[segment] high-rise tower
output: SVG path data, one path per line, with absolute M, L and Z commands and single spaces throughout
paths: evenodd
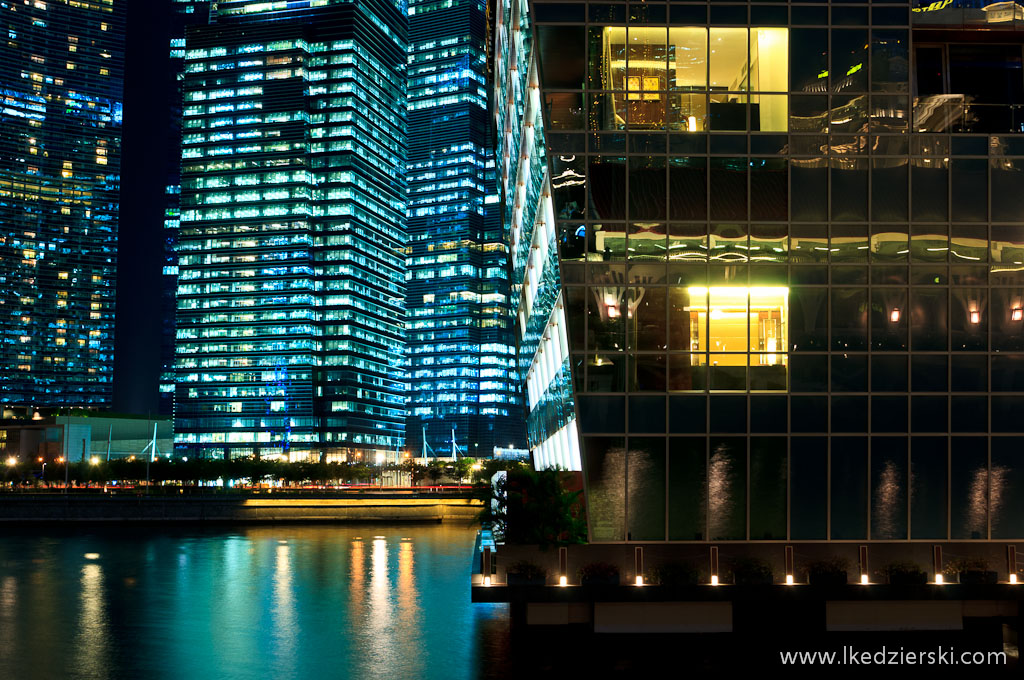
M 3 103 L 0 115 L 0 318 L 0 403 L 27 406 L 108 407 L 112 393 L 115 278 L 116 274 L 125 21 L 125 3 L 121 0 L 90 0 L 71 4 L 55 2 L 5 3 L 0 9 L 6 31 L 0 68 Z
M 522 445 L 524 437 L 523 410 L 514 373 L 514 340 L 509 291 L 508 243 L 503 235 L 494 174 L 494 162 L 488 112 L 488 35 L 486 3 L 482 0 L 457 0 L 448 4 L 414 0 L 409 5 L 409 239 L 407 296 L 410 385 L 408 428 L 409 447 L 418 455 L 450 455 L 453 445 L 467 455 L 490 455 L 494 446 Z
M 186 37 L 177 331 L 176 447 L 179 452 L 210 456 L 282 456 L 289 459 L 374 457 L 400 449 L 403 442 L 405 389 L 403 363 L 405 212 L 405 94 L 406 18 L 400 8 L 385 0 L 260 2 L 221 1 L 213 24 L 190 29 Z

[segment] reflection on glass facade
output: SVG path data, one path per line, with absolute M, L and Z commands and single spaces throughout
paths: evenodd
M 22 406 L 109 407 L 112 394 L 114 328 L 126 2 L 119 0 L 67 3 L 50 2 L 6 3 L 0 6 L 6 32 L 0 69 L 3 105 L 0 110 L 0 219 L 4 226 L 0 239 L 0 366 L 0 402 Z
M 586 487 L 592 541 L 1006 539 L 1024 536 L 1024 516 L 1009 507 L 1024 489 L 1024 465 L 1015 455 L 1024 443 L 1024 229 L 1020 226 L 1024 148 L 1022 48 L 1013 31 L 1024 18 L 1006 3 L 895 3 L 705 4 L 674 2 L 624 4 L 535 0 L 527 6 L 514 3 L 497 17 L 496 105 L 507 228 L 512 239 L 521 337 L 520 364 L 530 397 L 530 442 L 539 468 L 559 461 L 545 456 L 568 424 Z M 985 40 L 971 40 L 960 31 L 984 23 Z
M 495 168 L 488 111 L 487 13 L 484 1 L 437 3 L 432 0 L 413 0 L 409 5 L 408 177 L 407 334 L 410 385 L 406 443 L 412 455 L 451 455 L 453 431 L 457 450 L 466 455 L 490 455 L 495 446 L 523 446 L 523 411 L 516 373 L 508 272 L 509 249 L 503 234 L 495 185 Z
M 405 392 L 403 361 L 405 213 L 405 106 L 406 19 L 397 7 L 384 1 L 257 3 L 221 1 L 215 23 L 190 29 L 186 38 L 182 151 L 181 222 L 178 233 L 176 452 L 186 455 L 340 460 L 372 457 L 401 448 L 404 434 Z

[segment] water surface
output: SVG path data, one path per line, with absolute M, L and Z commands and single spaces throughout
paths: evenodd
M 506 607 L 470 604 L 469 573 L 475 534 L 469 527 L 446 525 L 283 525 L 204 529 L 198 528 L 136 527 L 5 529 L 0 542 L 0 678 L 276 678 L 416 678 L 453 680 L 490 675 L 482 667 L 502 655 Z

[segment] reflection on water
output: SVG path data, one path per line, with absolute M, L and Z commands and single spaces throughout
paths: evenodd
M 361 526 L 272 526 L 225 530 L 200 530 L 113 528 L 67 531 L 56 529 L 6 531 L 0 546 L 0 678 L 294 678 L 469 678 L 495 675 L 507 653 L 507 607 L 471 604 L 468 586 L 474 530 L 450 525 Z

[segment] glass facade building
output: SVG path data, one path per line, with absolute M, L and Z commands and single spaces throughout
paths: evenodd
M 408 202 L 407 346 L 410 384 L 406 443 L 413 455 L 450 455 L 454 444 L 463 455 L 490 455 L 495 446 L 522 446 L 524 412 L 515 371 L 515 348 L 509 297 L 509 252 L 502 228 L 494 178 L 494 160 L 489 121 L 487 8 L 483 0 L 459 0 L 443 3 L 426 0 L 409 2 L 408 127 L 409 131 Z
M 0 8 L 6 31 L 0 68 L 3 103 L 0 116 L 0 254 L 0 403 L 24 406 L 106 407 L 112 398 L 115 295 L 126 3 L 121 0 L 87 0 L 70 4 L 61 2 L 4 3 Z
M 175 451 L 185 455 L 334 460 L 375 458 L 402 447 L 405 415 L 404 332 L 406 115 L 406 20 L 404 9 L 384 0 L 258 2 L 220 1 L 214 23 L 188 29 L 185 48 L 181 211 L 178 235 L 177 344 L 175 400 Z
M 1024 201 L 1024 131 L 1021 14 L 1007 3 L 826 3 L 562 2 L 505 0 L 496 16 L 495 109 L 499 130 L 499 178 L 515 265 L 513 296 L 520 321 L 520 370 L 530 399 L 529 436 L 536 467 L 558 464 L 583 472 L 591 540 L 596 542 L 770 540 L 1004 540 L 1024 537 Z
M 159 414 L 169 416 L 173 414 L 175 374 L 176 316 L 176 295 L 178 279 L 177 244 L 177 232 L 180 222 L 181 167 L 180 161 L 183 89 L 185 70 L 185 33 L 188 26 L 208 24 L 211 16 L 211 3 L 207 0 L 174 0 L 170 14 L 172 25 L 166 81 L 169 91 L 173 93 L 168 128 L 169 162 L 166 170 L 164 220 L 164 262 L 161 272 L 161 333 L 159 395 Z

